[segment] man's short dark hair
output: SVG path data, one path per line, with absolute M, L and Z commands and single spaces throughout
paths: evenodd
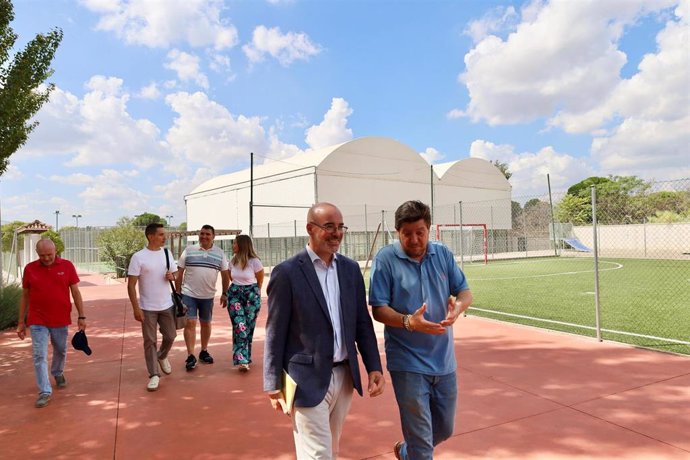
M 145 234 L 147 237 L 151 235 L 155 235 L 157 231 L 158 228 L 163 228 L 164 226 L 163 224 L 159 223 L 151 223 L 146 226 L 145 230 Z
M 201 227 L 202 230 L 209 230 L 211 231 L 214 236 L 215 234 L 215 230 L 213 226 L 206 224 Z
M 431 224 L 431 214 L 429 206 L 428 206 L 420 201 L 414 200 L 407 201 L 398 207 L 395 213 L 395 229 L 399 231 L 403 224 L 407 223 L 416 222 L 422 218 L 428 228 Z

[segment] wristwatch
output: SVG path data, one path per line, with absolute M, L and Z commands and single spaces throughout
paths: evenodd
M 403 326 L 406 330 L 411 332 L 413 331 L 412 327 L 410 323 L 411 317 L 413 315 L 408 314 L 407 315 L 403 315 Z

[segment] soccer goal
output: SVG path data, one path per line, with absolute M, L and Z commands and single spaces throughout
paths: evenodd
M 436 240 L 442 242 L 451 249 L 453 253 L 464 261 L 488 263 L 487 224 L 436 224 Z

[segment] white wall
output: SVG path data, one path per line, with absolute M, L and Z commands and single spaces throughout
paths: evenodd
M 690 252 L 690 223 L 675 223 L 667 224 L 657 223 L 649 224 L 616 225 L 598 225 L 598 244 L 602 255 L 607 252 L 634 257 L 683 257 L 683 252 Z M 593 249 L 593 234 L 591 226 L 579 226 L 573 228 L 575 236 L 587 246 Z
M 249 215 L 250 185 L 248 181 L 221 189 L 187 196 L 187 208 L 188 230 L 199 229 L 204 224 L 211 224 L 217 229 L 238 229 L 245 233 L 249 233 Z M 288 174 L 283 174 L 278 177 L 258 179 L 254 183 L 254 203 L 258 205 L 293 205 L 310 206 L 314 200 L 314 170 Z M 295 219 L 304 219 L 307 209 L 293 208 L 258 207 L 254 207 L 254 235 L 265 236 L 266 223 L 291 222 Z M 271 236 L 292 236 L 294 232 L 291 228 L 287 235 L 271 231 Z

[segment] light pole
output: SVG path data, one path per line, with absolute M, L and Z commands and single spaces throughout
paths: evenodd
M 78 227 L 79 218 L 84 217 L 80 214 L 73 214 L 72 217 L 75 218 L 75 226 Z
M 171 227 L 172 225 L 172 218 L 175 216 L 171 215 L 167 215 L 165 216 L 168 224 L 168 227 Z
M 60 212 L 61 211 L 57 210 L 55 212 L 55 223 L 56 221 L 55 229 L 56 233 L 59 229 L 58 222 L 58 219 Z

